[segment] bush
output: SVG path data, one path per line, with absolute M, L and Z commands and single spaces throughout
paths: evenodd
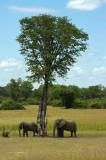
M 95 102 L 91 104 L 90 104 L 89 108 L 94 109 L 102 109 L 103 108 L 103 104 L 100 102 Z
M 81 108 L 79 109 L 83 108 L 84 109 L 88 108 L 88 105 L 86 101 L 78 100 L 79 99 L 75 100 L 74 104 L 74 108 Z
M 0 105 L 3 101 L 3 98 L 4 97 L 0 96 Z
M 103 109 L 106 109 L 106 101 L 104 101 L 103 104 Z
M 55 107 L 62 107 L 62 103 L 61 100 L 53 100 L 52 102 L 52 106 Z
M 94 109 L 105 109 L 106 107 L 106 100 L 104 99 L 93 99 L 89 100 L 89 108 Z
M 24 110 L 25 109 L 23 105 L 19 103 L 12 100 L 8 100 L 4 102 L 3 102 L 0 109 L 3 110 Z
M 26 102 L 28 105 L 39 105 L 40 101 L 34 98 L 28 98 Z

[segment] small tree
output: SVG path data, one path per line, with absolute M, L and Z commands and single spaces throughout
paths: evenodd
M 25 56 L 26 63 L 28 66 L 28 71 L 30 71 L 32 75 L 28 77 L 34 82 L 36 81 L 39 82 L 43 81 L 44 84 L 42 96 L 40 105 L 39 106 L 39 111 L 37 119 L 38 124 L 39 128 L 39 135 L 45 135 L 45 119 L 47 107 L 47 102 L 48 84 L 55 80 L 57 75 L 61 77 L 65 77 L 67 73 L 70 68 L 76 61 L 76 57 L 80 56 L 80 52 L 86 50 L 86 45 L 87 47 L 86 41 L 88 38 L 88 34 L 82 31 L 84 30 L 79 29 L 74 25 L 71 22 L 67 17 L 59 17 L 48 15 L 41 15 L 37 16 L 34 16 L 30 18 L 26 17 L 21 20 L 20 19 L 21 30 L 21 34 L 17 37 L 17 41 L 20 43 L 21 47 L 20 53 Z

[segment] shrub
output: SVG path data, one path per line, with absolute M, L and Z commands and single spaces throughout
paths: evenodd
M 39 105 L 40 101 L 38 99 L 34 98 L 28 98 L 26 102 L 25 100 L 25 104 L 30 105 Z
M 62 103 L 61 100 L 53 100 L 52 102 L 52 106 L 55 107 L 62 107 Z
M 79 99 L 75 100 L 74 104 L 74 108 L 81 108 L 79 109 L 83 108 L 84 109 L 88 108 L 88 105 L 86 101 L 78 100 Z
M 102 109 L 103 108 L 103 104 L 99 102 L 94 102 L 96 103 L 92 103 L 90 106 L 91 109 Z
M 106 101 L 103 99 L 99 100 L 101 99 L 91 99 L 89 102 L 89 108 L 94 109 L 100 109 L 105 108 Z
M 3 110 L 24 110 L 25 109 L 23 105 L 19 103 L 12 100 L 8 100 L 4 102 L 3 102 L 0 109 Z
M 0 105 L 3 101 L 3 98 L 4 97 L 0 96 Z
M 106 102 L 103 102 L 103 109 L 106 109 Z

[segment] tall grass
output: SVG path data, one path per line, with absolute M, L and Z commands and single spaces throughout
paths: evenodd
M 87 131 L 92 133 L 94 131 L 95 134 L 97 134 L 97 132 L 101 133 L 105 135 L 106 127 L 106 110 L 104 109 L 81 109 L 83 110 L 77 109 L 68 109 L 56 108 L 49 106 L 48 106 L 46 119 L 47 117 L 48 121 L 48 132 L 50 135 L 52 134 L 53 126 L 55 119 L 60 118 L 72 118 L 76 120 L 77 125 L 77 129 L 80 134 L 86 132 L 87 135 Z M 0 131 L 4 130 L 2 129 L 10 130 L 14 133 L 17 132 L 19 123 L 22 121 L 33 121 L 37 122 L 38 106 L 32 105 L 28 106 L 26 106 L 26 110 L 8 111 L 0 111 Z

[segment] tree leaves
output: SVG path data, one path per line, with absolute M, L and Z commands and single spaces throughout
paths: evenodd
M 59 17 L 48 15 L 40 15 L 38 16 L 34 16 L 30 18 L 26 17 L 21 20 L 20 19 L 21 30 L 21 34 L 17 37 L 17 41 L 20 43 L 21 47 L 20 53 L 25 56 L 26 63 L 28 66 L 28 71 L 31 71 L 31 75 L 30 78 L 34 81 L 41 81 L 46 79 L 44 78 L 48 76 L 48 82 L 55 80 L 57 73 L 60 77 L 64 77 L 67 73 L 67 72 L 70 68 L 76 61 L 76 57 L 79 56 L 81 51 L 85 51 L 87 46 L 86 41 L 87 39 L 88 41 L 88 34 L 82 31 L 84 30 L 79 29 L 69 21 L 67 17 Z

